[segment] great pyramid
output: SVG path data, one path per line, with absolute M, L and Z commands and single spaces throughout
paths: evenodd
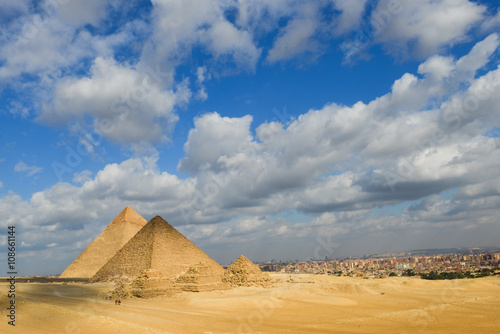
M 66 278 L 74 277 L 77 278 L 90 278 L 118 252 L 140 229 L 146 225 L 147 221 L 136 212 L 131 207 L 127 206 L 121 211 L 98 237 L 72 262 L 59 277 Z
M 243 255 L 241 255 L 238 259 L 231 264 L 225 271 L 223 278 L 223 282 L 230 284 L 232 286 L 268 286 L 272 284 L 272 278 L 267 274 L 262 272 L 260 268 Z
M 215 280 L 222 280 L 224 269 L 190 241 L 158 215 L 152 219 L 90 279 L 94 281 L 113 281 L 130 282 L 136 279 L 140 274 L 149 269 L 154 269 L 156 275 L 162 279 L 169 279 L 173 281 L 181 275 L 185 273 L 193 266 L 198 264 L 209 267 L 209 271 Z

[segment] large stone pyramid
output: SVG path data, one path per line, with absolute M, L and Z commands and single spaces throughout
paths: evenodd
M 77 278 L 90 278 L 118 252 L 140 229 L 146 225 L 147 221 L 136 212 L 131 207 L 127 206 L 106 228 L 68 267 L 59 277 L 66 278 L 74 277 Z
M 224 269 L 190 241 L 158 215 L 149 222 L 121 249 L 92 277 L 91 281 L 113 281 L 130 282 L 134 280 L 146 270 L 154 268 L 156 277 L 174 280 L 195 265 L 208 266 L 208 271 L 219 280 L 222 280 Z
M 263 273 L 259 267 L 253 263 L 247 258 L 242 255 L 226 269 L 223 278 L 223 282 L 231 285 L 232 286 L 268 286 L 272 284 L 272 279 L 267 273 Z

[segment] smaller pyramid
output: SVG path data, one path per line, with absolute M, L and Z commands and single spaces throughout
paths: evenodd
M 272 284 L 272 279 L 267 273 L 263 273 L 259 267 L 253 263 L 247 258 L 245 256 L 241 255 L 238 259 L 231 264 L 225 271 L 223 277 L 223 282 L 230 284 L 232 286 L 268 286 Z
M 142 227 L 146 225 L 147 221 L 135 211 L 131 207 L 127 206 L 121 211 L 98 237 L 72 262 L 60 276 L 62 278 L 90 278 L 117 253 Z
M 183 291 L 202 292 L 209 291 L 230 289 L 230 285 L 222 282 L 222 273 L 218 270 L 214 270 L 214 268 L 210 266 L 204 265 L 200 263 L 193 266 L 186 272 L 175 280 L 175 286 Z

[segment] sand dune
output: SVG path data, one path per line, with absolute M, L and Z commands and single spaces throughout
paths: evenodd
M 427 281 L 416 278 L 363 279 L 312 275 L 291 275 L 272 274 L 276 282 L 272 288 L 254 287 L 241 287 L 223 291 L 201 292 L 184 292 L 169 298 L 161 297 L 150 299 L 124 299 L 121 306 L 116 306 L 113 301 L 106 300 L 101 296 L 115 287 L 112 283 L 74 284 L 51 284 L 33 283 L 17 285 L 17 327 L 7 326 L 7 284 L 0 284 L 0 304 L 4 316 L 0 326 L 0 333 L 239 333 L 470 333 L 496 333 L 500 327 L 500 278 L 494 277 L 471 280 Z

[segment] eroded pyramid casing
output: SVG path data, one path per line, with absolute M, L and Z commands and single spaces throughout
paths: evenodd
M 90 278 L 118 252 L 138 231 L 146 225 L 147 221 L 136 212 L 131 207 L 127 206 L 85 250 L 84 250 L 70 266 L 59 276 L 63 278 Z

